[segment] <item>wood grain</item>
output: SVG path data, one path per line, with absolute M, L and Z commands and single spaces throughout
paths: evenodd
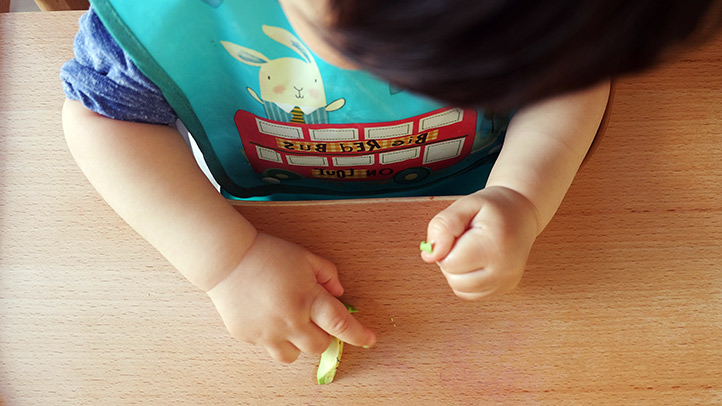
M 290 366 L 272 363 L 261 350 L 230 339 L 207 297 L 192 287 L 105 205 L 80 173 L 66 149 L 60 125 L 61 90 L 57 71 L 71 56 L 78 12 L 3 14 L 0 20 L 0 405 L 167 404 L 212 405 L 338 404 L 343 405 L 413 404 L 420 405 L 534 404 L 717 405 L 722 403 L 722 87 L 722 37 L 662 67 L 617 81 L 615 102 L 606 135 L 588 164 L 582 169 L 555 219 L 535 244 L 524 279 L 514 292 L 489 302 L 465 302 L 455 298 L 434 266 L 421 263 L 417 251 L 429 217 L 450 203 L 449 199 L 374 200 L 315 204 L 242 204 L 237 208 L 263 230 L 302 244 L 336 262 L 347 291 L 346 300 L 360 309 L 359 318 L 377 332 L 380 342 L 372 349 L 347 348 L 335 383 L 322 387 L 314 384 L 316 359 L 304 356 Z
M 35 0 L 35 2 L 42 11 L 57 11 L 80 10 L 86 10 L 89 8 L 89 4 L 88 0 Z

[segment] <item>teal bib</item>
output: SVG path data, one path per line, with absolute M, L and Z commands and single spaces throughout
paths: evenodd
M 499 152 L 510 116 L 448 106 L 398 89 L 362 71 L 345 70 L 326 63 L 318 57 L 298 38 L 277 2 L 270 0 L 96 0 L 91 2 L 106 27 L 143 73 L 157 85 L 195 139 L 213 176 L 227 195 L 241 198 L 281 194 L 347 197 L 440 194 L 464 194 L 483 188 L 490 168 Z

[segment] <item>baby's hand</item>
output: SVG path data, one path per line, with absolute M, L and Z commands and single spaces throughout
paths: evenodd
M 538 223 L 536 210 L 532 203 L 522 195 L 508 188 L 497 186 L 492 186 L 460 199 L 434 217 L 428 225 L 427 240 L 434 243 L 432 253 L 422 252 L 422 258 L 427 262 L 436 262 L 456 295 L 465 299 L 477 299 L 495 294 L 508 292 L 516 286 L 521 278 L 529 252 L 538 232 Z
M 360 346 L 374 345 L 375 335 L 359 323 L 336 297 L 343 295 L 343 288 L 339 280 L 336 268 L 331 262 L 313 254 L 300 246 L 260 232 L 237 268 L 215 287 L 208 292 L 229 331 L 234 337 L 244 341 L 264 346 L 273 358 L 289 363 L 297 359 L 301 351 L 309 354 L 320 355 L 331 343 L 331 334 L 350 344 Z

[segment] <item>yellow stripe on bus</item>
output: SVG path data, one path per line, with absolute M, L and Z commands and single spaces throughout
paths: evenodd
M 334 142 L 318 142 L 296 141 L 279 138 L 276 139 L 277 146 L 282 150 L 304 153 L 319 154 L 346 154 L 376 152 L 415 146 L 423 145 L 438 139 L 438 130 L 435 129 L 428 132 L 407 136 L 378 140 L 369 140 Z

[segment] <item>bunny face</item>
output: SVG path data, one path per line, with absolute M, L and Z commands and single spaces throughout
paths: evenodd
M 264 101 L 284 105 L 298 106 L 306 110 L 312 110 L 326 106 L 326 97 L 320 72 L 316 64 L 309 63 L 297 58 L 281 58 L 271 60 L 261 66 L 259 73 L 260 96 Z
M 261 104 L 270 103 L 277 105 L 287 111 L 291 108 L 297 106 L 307 114 L 315 110 L 323 108 L 327 111 L 333 111 L 342 107 L 345 103 L 345 99 L 338 99 L 328 105 L 320 71 L 312 54 L 300 40 L 284 28 L 263 25 L 263 32 L 270 38 L 294 51 L 299 57 L 285 57 L 274 59 L 270 59 L 258 51 L 226 41 L 221 41 L 227 52 L 236 59 L 245 64 L 259 67 L 259 75 L 260 97 L 251 87 L 247 88 L 250 94 Z

